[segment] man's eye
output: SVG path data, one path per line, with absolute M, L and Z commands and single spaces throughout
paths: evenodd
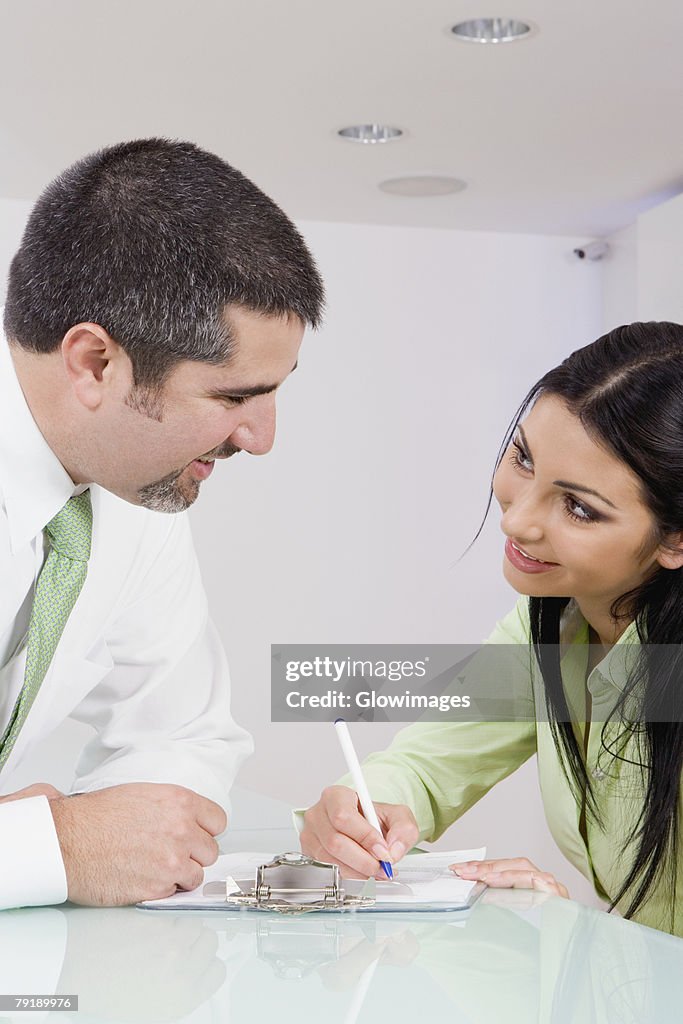
M 241 405 L 247 402 L 251 396 L 246 396 L 233 395 L 229 396 L 226 396 L 226 401 L 231 405 Z

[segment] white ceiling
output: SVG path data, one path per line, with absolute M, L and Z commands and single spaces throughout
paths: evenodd
M 643 208 L 683 189 L 682 69 L 683 7 L 679 0 L 554 0 L 344 0 L 339 5 L 320 0 L 2 0 L 0 7 L 1 59 L 0 188 L 1 197 L 33 199 L 52 176 L 79 156 L 106 143 L 154 134 L 193 139 L 238 166 L 297 218 L 555 234 L 602 235 L 631 222 Z M 455 21 L 483 15 L 513 16 L 535 22 L 540 31 L 522 42 L 493 46 L 459 43 L 446 31 Z M 381 179 L 416 173 L 453 175 L 469 183 L 463 193 L 424 200 L 386 195 L 376 188 Z M 404 139 L 378 147 L 339 141 L 336 129 L 355 122 L 388 122 L 406 129 Z

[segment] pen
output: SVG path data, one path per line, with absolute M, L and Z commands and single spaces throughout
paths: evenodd
M 350 774 L 351 773 L 364 816 L 370 825 L 374 828 L 383 836 L 382 830 L 362 772 L 360 764 L 348 730 L 348 726 L 344 719 L 338 717 L 334 724 Z M 393 881 L 393 872 L 390 862 L 380 861 L 381 866 L 388 878 Z

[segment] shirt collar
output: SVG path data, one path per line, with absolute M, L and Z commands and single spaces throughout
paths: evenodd
M 627 627 L 607 653 L 595 667 L 591 675 L 597 674 L 619 691 L 623 691 L 629 674 L 635 664 L 639 653 L 637 648 L 640 643 L 636 624 L 634 620 Z M 561 657 L 565 655 L 573 645 L 589 645 L 589 631 L 587 622 L 581 613 L 577 603 L 572 599 L 563 613 L 561 624 Z
M 7 339 L 0 330 L 0 491 L 9 529 L 10 549 L 15 553 L 37 536 L 74 493 L 83 489 L 76 486 L 45 439 L 34 420 L 18 379 Z
M 640 641 L 635 620 L 627 627 L 596 668 L 605 681 L 609 683 L 619 691 L 623 691 L 630 675 L 637 663 L 640 652 Z

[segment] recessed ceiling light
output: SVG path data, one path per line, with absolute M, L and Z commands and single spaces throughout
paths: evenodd
M 403 135 L 403 131 L 396 127 L 374 123 L 370 124 L 365 124 L 349 126 L 338 131 L 338 135 L 343 138 L 348 140 L 365 144 L 374 144 L 385 143 L 397 139 Z
M 504 18 L 479 18 L 461 22 L 451 27 L 451 32 L 459 39 L 467 42 L 482 43 L 499 43 L 516 41 L 528 36 L 532 30 L 532 24 L 520 20 Z
M 413 197 L 426 197 L 441 196 L 460 192 L 466 188 L 466 183 L 454 177 L 431 175 L 415 175 L 393 178 L 380 182 L 379 187 L 382 191 L 394 195 Z

